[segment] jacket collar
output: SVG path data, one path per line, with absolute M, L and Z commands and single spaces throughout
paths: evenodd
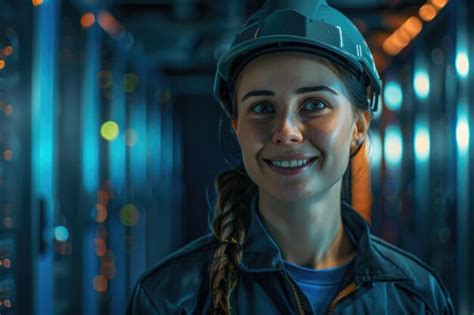
M 356 248 L 357 252 L 354 263 L 355 283 L 366 282 L 404 280 L 409 278 L 395 263 L 390 260 L 385 258 L 374 246 L 367 221 L 353 209 L 349 203 L 342 201 L 341 213 L 345 229 Z M 260 213 L 258 209 L 258 191 L 251 200 L 250 211 L 250 223 L 247 235 L 242 246 L 243 253 L 239 268 L 244 271 L 249 272 L 258 272 L 282 270 L 284 267 L 283 259 L 279 248 L 266 229 L 262 222 Z

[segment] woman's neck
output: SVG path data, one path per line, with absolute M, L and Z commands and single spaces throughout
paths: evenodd
M 355 248 L 345 232 L 341 216 L 341 203 L 339 194 L 332 198 L 321 198 L 298 203 L 287 203 L 261 192 L 259 196 L 258 207 L 265 225 L 272 237 L 280 247 L 284 259 L 298 265 L 316 269 L 323 269 L 342 265 L 350 261 L 355 255 Z M 327 193 L 324 197 L 331 197 Z

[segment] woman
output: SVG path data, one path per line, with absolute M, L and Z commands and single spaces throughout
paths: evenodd
M 236 37 L 230 51 L 221 58 L 218 65 L 215 88 L 216 97 L 229 117 L 242 154 L 242 165 L 221 174 L 216 178 L 217 202 L 211 234 L 199 238 L 166 258 L 139 280 L 129 304 L 128 314 L 446 314 L 454 313 L 449 294 L 435 273 L 419 259 L 372 235 L 367 222 L 349 205 L 350 197 L 344 190 L 343 182 L 348 180 L 350 161 L 364 143 L 370 123 L 370 112 L 376 110 L 381 87 L 381 83 L 370 52 L 361 35 L 347 18 L 323 1 L 277 1 L 267 1 L 264 7 L 250 18 Z

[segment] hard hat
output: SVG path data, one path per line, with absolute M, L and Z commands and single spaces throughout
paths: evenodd
M 369 109 L 373 111 L 377 110 L 382 84 L 370 50 L 362 35 L 353 23 L 343 14 L 327 4 L 326 0 L 267 0 L 261 9 L 253 14 L 245 23 L 240 31 L 235 37 L 230 48 L 218 61 L 214 84 L 214 95 L 227 115 L 231 118 L 233 102 L 232 95 L 235 82 L 241 69 L 251 60 L 263 54 L 280 51 L 300 51 L 319 55 L 343 66 L 363 82 L 368 89 Z

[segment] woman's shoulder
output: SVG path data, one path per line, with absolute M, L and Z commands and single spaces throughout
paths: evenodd
M 142 305 L 146 303 L 157 310 L 161 310 L 168 305 L 182 305 L 196 298 L 203 283 L 207 283 L 207 269 L 212 259 L 213 252 L 216 242 L 213 235 L 209 233 L 198 238 L 178 249 L 162 259 L 155 265 L 143 274 L 138 280 L 130 303 L 134 304 L 133 300 L 135 295 L 141 300 L 138 304 Z
M 434 306 L 437 309 L 452 309 L 452 302 L 448 291 L 436 271 L 418 257 L 376 236 L 371 235 L 371 239 L 374 246 L 381 256 L 388 260 L 392 266 L 402 272 L 408 281 L 402 281 L 398 282 L 398 286 L 406 290 L 422 299 L 427 303 Z

